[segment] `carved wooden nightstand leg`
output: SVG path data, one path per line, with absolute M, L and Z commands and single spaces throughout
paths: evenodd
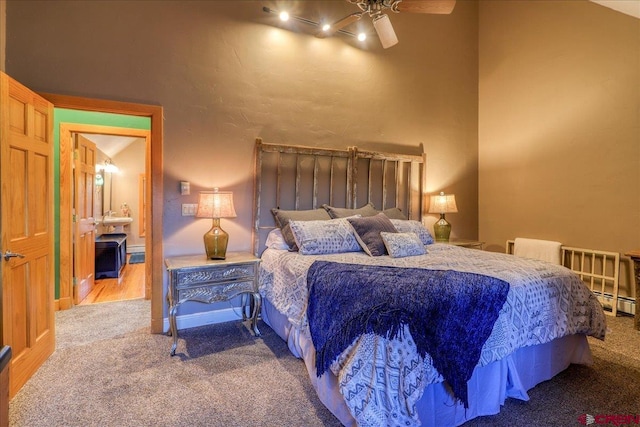
M 260 311 L 261 307 L 261 296 L 258 292 L 252 293 L 252 300 L 253 304 L 251 316 L 251 325 L 255 336 L 257 337 L 262 336 L 260 332 L 257 325 Z

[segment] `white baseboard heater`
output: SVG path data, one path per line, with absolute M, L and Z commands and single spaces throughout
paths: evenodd
M 630 297 L 622 296 L 617 296 L 617 313 L 623 313 L 628 314 L 634 316 L 637 310 L 635 299 Z M 606 306 L 612 306 L 613 302 L 613 297 L 610 293 L 606 293 L 603 297 L 598 291 L 594 291 L 594 293 L 599 299 L 603 298 L 606 303 Z
M 581 279 L 591 290 L 596 296 L 608 315 L 616 316 L 618 310 L 631 314 L 635 313 L 635 302 L 630 298 L 623 298 L 618 296 L 619 282 L 620 253 L 566 246 L 561 246 L 561 264 L 577 273 Z M 506 253 L 513 254 L 515 240 L 507 240 L 506 245 Z

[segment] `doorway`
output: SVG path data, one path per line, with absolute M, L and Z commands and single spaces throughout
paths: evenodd
M 75 147 L 73 157 L 72 199 L 73 235 L 73 276 L 72 287 L 60 294 L 71 295 L 75 305 L 119 301 L 145 297 L 145 240 L 144 235 L 145 223 L 146 191 L 138 189 L 141 175 L 146 183 L 146 155 L 150 137 L 149 130 L 68 123 L 60 123 L 60 146 L 62 152 L 69 152 L 65 147 Z M 61 178 L 69 171 L 61 167 Z M 61 211 L 67 210 L 61 204 Z
M 150 139 L 147 145 L 146 166 L 147 171 L 145 218 L 145 253 L 147 254 L 145 262 L 145 294 L 147 299 L 151 299 L 151 333 L 163 333 L 164 308 L 163 299 L 163 248 L 162 244 L 163 174 L 162 158 L 163 136 L 163 108 L 159 106 L 69 96 L 45 93 L 40 95 L 53 103 L 55 107 L 76 110 L 121 114 L 136 116 L 149 117 L 151 121 Z M 61 277 L 62 284 L 62 271 L 70 271 L 72 258 L 69 251 L 66 260 L 60 258 Z M 69 243 L 62 242 L 62 236 L 72 236 L 70 227 L 63 231 L 63 226 L 61 222 L 61 250 L 63 245 L 69 250 L 71 237 L 66 238 Z M 60 298 L 60 309 L 70 308 L 72 302 L 68 294 L 64 300 L 61 293 Z M 70 276 L 66 280 L 72 280 Z

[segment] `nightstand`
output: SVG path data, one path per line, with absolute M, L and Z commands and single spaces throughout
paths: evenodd
M 482 250 L 483 248 L 484 242 L 476 240 L 456 239 L 451 239 L 450 241 L 446 242 L 442 242 L 442 243 L 463 247 L 477 249 Z
M 205 254 L 173 257 L 165 259 L 165 265 L 170 276 L 168 293 L 170 334 L 173 338 L 173 343 L 170 352 L 171 356 L 175 355 L 178 339 L 176 317 L 178 306 L 187 301 L 194 301 L 207 304 L 223 301 L 227 301 L 241 294 L 243 303 L 242 310 L 243 320 L 251 319 L 251 327 L 256 337 L 260 335 L 257 324 L 261 303 L 261 297 L 258 291 L 258 267 L 261 260 L 250 253 L 242 252 L 227 252 L 225 260 L 209 260 Z M 249 313 L 247 317 L 247 306 L 244 296 L 250 296 Z

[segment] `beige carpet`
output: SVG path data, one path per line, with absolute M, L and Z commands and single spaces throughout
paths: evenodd
M 235 322 L 180 331 L 180 343 L 176 357 L 169 357 L 171 337 L 149 333 L 150 309 L 149 301 L 135 300 L 76 307 L 56 314 L 58 349 L 10 403 L 10 425 L 27 427 L 76 426 L 328 426 L 340 425 L 319 401 L 309 383 L 303 363 L 290 354 L 284 342 L 264 324 L 260 323 L 263 339 L 255 338 L 242 323 Z
M 291 356 L 284 342 L 264 324 L 260 323 L 263 339 L 256 339 L 242 323 L 236 322 L 181 330 L 177 356 L 169 357 L 171 337 L 149 334 L 149 302 L 142 300 L 84 306 L 57 313 L 58 347 L 52 356 L 10 403 L 10 425 L 30 427 L 47 426 L 339 426 L 338 422 L 320 402 L 310 384 L 303 362 Z M 611 331 L 605 343 L 591 339 L 595 363 L 592 367 L 574 366 L 530 391 L 531 400 L 527 402 L 509 399 L 500 414 L 470 421 L 466 426 L 579 426 L 578 417 L 583 414 L 640 414 L 640 333 L 632 329 L 632 318 L 618 317 L 609 321 Z

